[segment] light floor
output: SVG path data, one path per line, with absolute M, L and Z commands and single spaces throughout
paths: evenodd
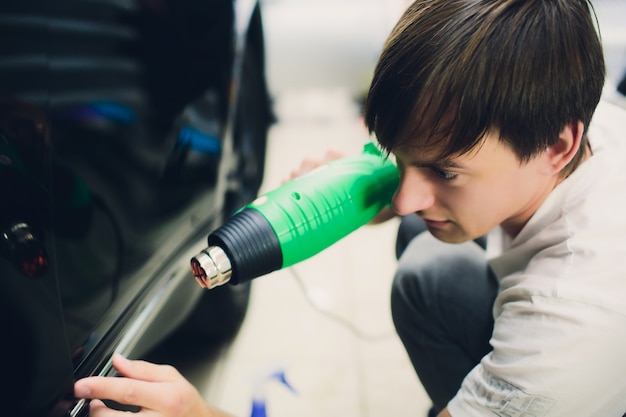
M 389 289 L 395 268 L 394 243 L 397 223 L 392 221 L 386 224 L 364 227 L 317 255 L 291 268 L 270 274 L 253 282 L 250 306 L 241 330 L 230 347 L 222 352 L 202 390 L 209 401 L 241 417 L 251 416 L 252 396 L 265 396 L 268 417 L 318 416 L 365 417 L 390 416 L 425 416 L 430 404 L 394 331 L 389 309 Z M 275 104 L 279 122 L 271 129 L 266 174 L 262 192 L 276 187 L 306 156 L 321 156 L 326 149 L 337 148 L 348 154 L 358 153 L 369 138 L 359 118 L 358 107 L 344 90 L 285 93 Z M 281 383 L 265 376 L 282 370 L 296 394 Z

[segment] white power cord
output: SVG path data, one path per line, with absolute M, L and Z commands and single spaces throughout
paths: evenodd
M 395 332 L 389 332 L 381 334 L 369 334 L 361 330 L 353 323 L 331 311 L 320 306 L 316 303 L 311 295 L 309 290 L 304 283 L 302 278 L 294 267 L 289 267 L 290 270 L 295 280 L 306 299 L 313 309 L 345 328 L 355 336 L 360 339 L 369 342 L 377 342 L 389 339 L 395 336 Z

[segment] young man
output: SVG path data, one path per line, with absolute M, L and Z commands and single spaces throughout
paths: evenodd
M 394 212 L 405 216 L 416 212 L 429 232 L 414 238 L 402 253 L 392 292 L 394 323 L 416 370 L 437 411 L 446 416 L 622 416 L 626 411 L 626 362 L 622 357 L 626 347 L 626 264 L 621 260 L 626 244 L 626 220 L 617 208 L 625 204 L 626 177 L 620 168 L 626 155 L 623 130 L 609 131 L 603 125 L 624 119 L 618 110 L 601 108 L 596 118 L 598 128 L 588 128 L 602 92 L 604 77 L 603 53 L 587 0 L 436 1 L 417 1 L 407 11 L 388 40 L 377 67 L 366 106 L 366 122 L 384 148 L 395 155 L 402 177 L 393 202 Z M 489 241 L 488 249 L 500 253 L 488 261 L 482 249 L 471 240 L 488 233 L 500 233 L 499 242 Z
M 602 93 L 604 78 L 603 54 L 590 4 L 585 0 L 418 0 L 407 10 L 391 34 L 378 63 L 366 104 L 365 121 L 384 149 L 394 155 L 402 177 L 393 201 L 393 210 L 410 222 L 418 217 L 429 233 L 418 234 L 402 251 L 392 293 L 393 319 L 418 375 L 434 404 L 431 414 L 440 416 L 621 417 L 626 411 L 626 289 L 626 218 L 619 209 L 625 206 L 626 174 L 621 167 L 626 157 L 623 129 L 612 129 L 610 124 L 624 121 L 624 111 L 603 104 L 593 116 Z M 170 411 L 188 403 L 197 416 L 224 416 L 221 412 L 206 407 L 191 386 L 170 368 L 119 359 L 114 363 L 128 379 L 93 378 L 77 382 L 76 392 L 79 397 L 125 399 L 128 391 L 147 410 L 170 409 L 160 415 L 188 415 Z M 163 386 L 178 386 L 169 402 L 161 395 L 149 397 L 150 388 Z M 475 240 L 489 233 L 488 256 Z

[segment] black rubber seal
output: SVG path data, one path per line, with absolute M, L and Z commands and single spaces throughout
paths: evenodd
M 228 219 L 223 225 L 208 236 L 208 246 L 218 246 L 223 249 L 231 261 L 232 269 L 231 284 L 239 284 L 266 274 L 281 268 L 283 263 L 282 251 L 277 237 L 272 227 L 262 214 L 255 209 L 247 208 Z

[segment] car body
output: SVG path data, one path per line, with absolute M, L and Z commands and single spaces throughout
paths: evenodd
M 273 119 L 265 78 L 263 26 L 259 4 L 254 0 L 54 0 L 27 0 L 0 4 L 0 331 L 6 383 L 1 395 L 1 415 L 44 417 L 88 415 L 86 403 L 73 399 L 73 381 L 84 376 L 111 374 L 110 356 L 115 352 L 139 358 L 174 333 L 193 341 L 216 342 L 233 335 L 245 314 L 249 287 L 228 286 L 215 291 L 203 292 L 192 277 L 188 260 L 206 245 L 206 236 L 232 212 L 255 197 L 263 176 L 267 130 Z

